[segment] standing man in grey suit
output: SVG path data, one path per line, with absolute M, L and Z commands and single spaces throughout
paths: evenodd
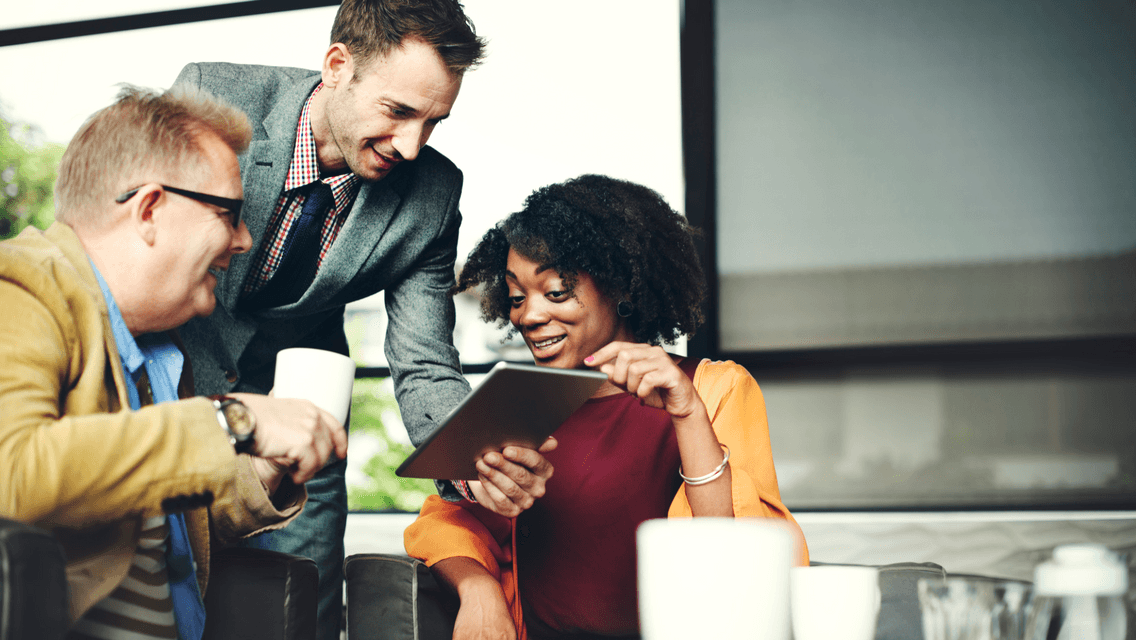
M 480 62 L 484 47 L 457 0 L 345 0 L 338 11 L 321 71 L 215 63 L 186 65 L 176 82 L 201 86 L 245 111 L 253 125 L 253 140 L 240 162 L 245 201 L 244 212 L 254 249 L 235 258 L 217 286 L 217 311 L 184 327 L 182 335 L 191 357 L 199 395 L 243 391 L 265 394 L 272 388 L 276 353 L 288 347 L 312 347 L 348 354 L 343 324 L 345 304 L 384 290 L 389 322 L 385 347 L 403 420 L 413 441 L 418 442 L 469 392 L 452 339 L 454 308 L 448 292 L 453 283 L 462 178 L 459 168 L 426 144 L 434 128 L 451 113 L 465 71 Z M 309 501 L 301 516 L 284 530 L 258 537 L 253 544 L 316 559 L 320 574 L 320 639 L 338 638 L 342 596 L 343 538 L 347 513 L 344 460 L 327 467 L 308 484 Z

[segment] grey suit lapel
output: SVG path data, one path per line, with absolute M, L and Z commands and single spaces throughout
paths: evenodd
M 245 202 L 243 218 L 248 226 L 252 242 L 250 252 L 233 258 L 226 277 L 222 297 L 226 309 L 235 309 L 250 267 L 264 240 L 267 226 L 281 193 L 294 150 L 297 124 L 303 104 L 321 79 L 317 72 L 312 75 L 295 82 L 279 95 L 275 105 L 261 124 L 267 137 L 256 136 L 246 152 L 240 158 Z

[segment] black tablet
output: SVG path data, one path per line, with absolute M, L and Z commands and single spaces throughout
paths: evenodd
M 474 480 L 478 477 L 474 462 L 486 453 L 514 444 L 536 449 L 604 383 L 608 376 L 598 371 L 553 368 L 503 362 L 493 367 L 487 376 L 404 462 L 395 472 L 399 477 Z

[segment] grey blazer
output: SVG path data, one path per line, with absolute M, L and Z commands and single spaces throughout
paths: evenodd
M 343 328 L 344 305 L 384 290 L 388 322 L 385 347 L 402 416 L 412 441 L 419 443 L 469 391 L 452 338 L 456 312 L 448 291 L 453 284 L 458 231 L 461 219 L 458 207 L 463 175 L 454 164 L 431 147 L 424 147 L 415 161 L 402 163 L 381 181 L 363 184 L 346 221 L 310 288 L 293 304 L 251 313 L 238 309 L 238 298 L 254 257 L 265 238 L 266 226 L 281 194 L 292 156 L 301 107 L 321 78 L 317 70 L 218 63 L 187 64 L 175 81 L 203 88 L 246 111 L 253 129 L 252 143 L 240 159 L 245 203 L 242 214 L 252 237 L 252 251 L 235 257 L 217 287 L 218 306 L 212 316 L 192 320 L 181 332 L 191 360 L 198 394 L 208 395 L 236 391 L 267 393 L 272 386 L 276 352 L 294 346 L 321 348 L 348 353 Z

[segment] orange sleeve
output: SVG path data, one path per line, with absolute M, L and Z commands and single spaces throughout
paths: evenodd
M 511 521 L 469 501 L 447 502 L 435 494 L 427 498 L 418 517 L 404 532 L 404 544 L 408 555 L 422 560 L 429 566 L 450 557 L 469 557 L 479 562 L 497 579 L 501 579 L 501 566 L 512 564 Z
M 483 565 L 500 584 L 518 632 L 518 640 L 527 640 L 517 582 L 512 562 L 514 552 L 513 535 L 513 521 L 468 501 L 448 502 L 435 495 L 427 497 L 418 518 L 404 531 L 404 545 L 409 556 L 422 559 L 429 567 L 444 559 L 455 557 L 469 557 Z
M 731 491 L 735 517 L 777 518 L 786 521 L 795 533 L 799 548 L 798 562 L 803 566 L 808 565 L 808 552 L 803 533 L 791 514 L 781 501 L 770 442 L 765 402 L 758 384 L 743 367 L 732 362 L 714 362 L 704 361 L 695 373 L 694 384 L 707 409 L 713 428 L 720 442 L 730 448 Z M 681 488 L 670 506 L 668 517 L 693 517 L 686 496 L 685 488 Z

